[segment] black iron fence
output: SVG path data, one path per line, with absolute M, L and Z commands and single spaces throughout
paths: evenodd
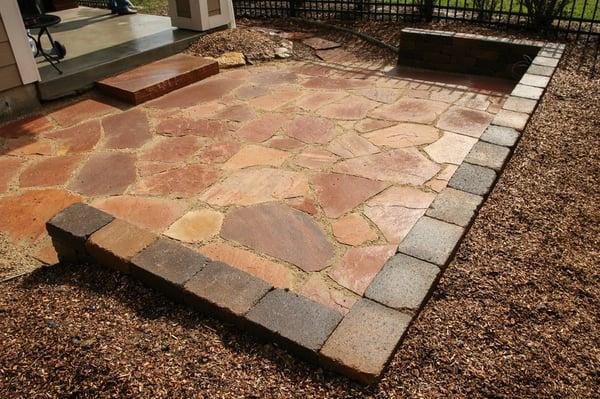
M 318 20 L 358 20 L 365 19 L 383 21 L 430 21 L 451 20 L 475 22 L 501 26 L 510 26 L 528 28 L 541 31 L 569 33 L 588 36 L 600 34 L 600 0 L 323 0 L 303 1 L 297 0 L 281 1 L 259 0 L 233 0 L 236 17 L 294 17 Z

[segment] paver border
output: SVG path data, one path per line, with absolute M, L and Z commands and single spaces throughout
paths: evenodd
M 466 39 L 495 41 L 538 47 L 537 55 L 497 115 L 434 202 L 401 243 L 396 254 L 389 260 L 367 289 L 363 296 L 345 317 L 326 306 L 286 289 L 277 289 L 259 278 L 223 263 L 210 260 L 179 242 L 170 238 L 147 235 L 144 243 L 123 249 L 112 240 L 96 240 L 104 229 L 118 229 L 126 234 L 134 234 L 140 228 L 126 228 L 125 222 L 83 203 L 71 205 L 49 220 L 46 225 L 61 262 L 90 262 L 129 274 L 174 299 L 225 320 L 237 324 L 263 338 L 277 341 L 291 351 L 365 384 L 376 382 L 393 355 L 410 325 L 424 305 L 453 256 L 460 241 L 472 223 L 477 211 L 493 188 L 503 168 L 508 161 L 529 119 L 536 108 L 563 54 L 565 46 L 561 44 L 494 38 L 448 32 L 413 30 L 422 34 L 459 37 Z M 135 241 L 136 237 L 125 237 L 121 239 Z M 460 215 L 458 219 L 447 214 Z M 403 291 L 398 287 L 411 287 Z M 520 108 L 514 104 L 526 104 Z

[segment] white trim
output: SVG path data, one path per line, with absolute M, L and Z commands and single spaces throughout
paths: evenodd
M 37 66 L 27 39 L 26 32 L 22 17 L 16 0 L 0 0 L 0 13 L 16 62 L 23 85 L 41 80 Z

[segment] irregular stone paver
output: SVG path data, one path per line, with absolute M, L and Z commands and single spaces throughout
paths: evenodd
M 5 138 L 17 138 L 25 136 L 32 137 L 53 129 L 53 124 L 48 117 L 41 115 L 33 115 L 33 116 L 22 118 L 4 125 L 0 127 L 0 137 Z
M 197 138 L 192 136 L 185 136 L 181 137 L 168 137 L 162 138 L 141 154 L 140 159 L 148 161 L 175 162 L 179 162 L 188 158 L 198 151 L 200 147 L 200 145 Z
M 291 269 L 279 264 L 260 257 L 246 250 L 240 249 L 224 243 L 213 243 L 200 248 L 200 252 L 211 259 L 223 262 L 262 279 L 279 288 L 292 288 L 295 284 L 295 278 Z
M 440 139 L 424 148 L 424 150 L 436 163 L 450 163 L 458 165 L 463 161 L 473 146 L 478 140 L 475 138 L 449 132 L 444 132 Z
M 331 335 L 321 349 L 321 354 L 327 358 L 326 362 L 335 369 L 343 370 L 346 375 L 350 375 L 366 383 L 372 383 L 377 380 L 393 353 L 408 327 L 412 316 L 408 314 L 399 312 L 365 299 L 363 299 L 356 304 Z
M 326 105 L 319 110 L 318 114 L 326 118 L 346 120 L 356 120 L 364 118 L 370 110 L 379 105 L 378 103 L 358 96 L 349 96 L 339 103 L 335 103 Z
M 493 115 L 482 111 L 478 111 L 466 108 L 454 106 L 440 116 L 436 126 L 441 129 L 474 137 L 480 137 L 483 132 L 493 119 Z
M 226 239 L 236 241 L 257 251 L 291 263 L 306 271 L 320 271 L 328 265 L 334 254 L 331 244 L 314 220 L 304 213 L 283 205 L 271 203 L 272 204 L 261 204 L 234 210 L 226 215 L 221 232 L 221 236 Z
M 129 186 L 135 182 L 136 178 L 135 160 L 134 156 L 128 153 L 114 152 L 107 153 L 98 153 L 91 156 L 71 181 L 69 188 L 74 191 L 87 196 L 122 194 Z
M 375 206 L 365 205 L 364 209 L 364 213 L 381 231 L 388 242 L 399 244 L 401 242 L 421 216 L 425 215 L 425 209 L 413 209 L 400 206 Z
M 401 309 L 419 309 L 424 300 L 430 291 L 440 271 L 438 267 L 430 263 L 402 254 L 397 254 L 388 260 L 385 266 L 372 282 L 365 293 L 366 297 L 392 308 Z
M 11 181 L 17 174 L 23 163 L 20 159 L 5 157 L 0 157 L 0 193 L 6 192 L 9 188 L 9 184 Z
M 355 158 L 340 162 L 335 165 L 333 171 L 373 179 L 389 181 L 395 183 L 419 185 L 432 178 L 440 169 L 440 167 L 427 159 L 414 148 L 407 149 L 399 149 L 377 154 Z
M 440 193 L 427 211 L 428 216 L 461 226 L 467 226 L 473 218 L 478 207 L 482 203 L 483 198 L 479 196 L 450 188 L 446 188 Z
M 274 137 L 266 143 L 268 146 L 282 150 L 291 151 L 299 149 L 305 146 L 305 143 L 295 139 L 286 137 Z
M 75 102 L 53 112 L 49 116 L 52 118 L 61 126 L 66 127 L 74 125 L 88 119 L 101 116 L 118 111 L 118 109 L 112 106 L 93 99 L 87 99 Z
M 191 164 L 179 168 L 168 170 L 159 174 L 145 177 L 140 181 L 135 189 L 136 193 L 167 195 L 177 195 L 183 197 L 190 197 L 198 194 L 217 181 L 219 174 L 217 170 L 209 166 L 198 164 Z
M 199 157 L 200 161 L 208 164 L 225 162 L 232 156 L 239 151 L 241 147 L 240 144 L 230 139 L 227 138 L 221 141 L 218 141 L 208 146 L 199 152 Z
M 108 116 L 102 119 L 102 125 L 104 130 L 105 142 L 104 144 L 105 148 L 115 149 L 138 148 L 140 147 L 151 138 L 148 116 L 139 109 L 132 109 L 125 112 Z
M 228 78 L 219 78 L 215 79 L 208 79 L 198 83 L 186 87 L 166 95 L 156 100 L 151 101 L 146 105 L 157 108 L 184 108 L 203 103 L 213 101 L 218 99 L 245 83 L 244 80 Z
M 397 122 L 380 120 L 376 119 L 365 118 L 355 123 L 354 127 L 358 133 L 364 133 L 385 128 L 392 126 Z
M 233 105 L 224 109 L 215 115 L 220 119 L 229 120 L 239 122 L 243 122 L 251 120 L 256 116 L 255 110 L 247 105 L 243 104 L 239 104 L 237 105 Z
M 271 92 L 266 88 L 261 86 L 251 85 L 246 85 L 248 86 L 243 86 L 239 88 L 235 91 L 235 95 L 241 100 L 246 100 L 262 96 Z
M 334 123 L 327 119 L 318 117 L 308 116 L 298 116 L 291 121 L 285 128 L 286 134 L 303 142 L 311 144 L 326 144 L 332 139 L 335 133 L 335 127 Z
M 378 237 L 377 233 L 371 228 L 369 224 L 364 218 L 357 214 L 352 214 L 343 217 L 333 222 L 332 223 L 332 231 L 335 237 L 339 242 L 353 246 L 357 246 L 369 241 L 376 240 Z
M 177 136 L 193 135 L 205 137 L 219 137 L 224 135 L 229 129 L 229 125 L 224 121 L 199 119 L 201 120 L 195 120 L 187 118 L 169 118 L 159 123 L 156 129 L 157 132 L 164 135 Z
M 128 196 L 116 196 L 94 201 L 93 206 L 103 210 L 108 213 L 140 227 L 148 229 L 154 232 L 161 232 L 182 216 L 186 209 L 176 201 L 165 199 Z
M 306 110 L 310 111 L 314 111 L 325 105 L 330 103 L 337 102 L 347 96 L 347 94 L 342 92 L 313 92 L 315 93 L 310 93 L 297 100 L 296 100 L 295 104 L 300 107 Z
M 68 206 L 80 201 L 80 197 L 61 189 L 44 189 L 40 190 L 31 190 L 0 198 L 0 231 L 6 233 L 13 242 L 19 242 L 22 240 L 37 240 L 45 231 L 45 225 L 46 221 Z
M 412 187 L 392 187 L 368 201 L 368 205 L 373 206 L 400 206 L 417 209 L 427 209 L 429 206 L 436 196 L 435 193 L 428 192 Z
M 395 101 L 399 99 L 403 92 L 403 90 L 398 89 L 394 88 L 380 87 L 371 87 L 373 88 L 368 88 L 357 90 L 356 93 L 361 95 L 371 100 L 388 104 L 394 103 Z
M 76 126 L 51 132 L 44 136 L 48 138 L 53 139 L 57 142 L 57 155 L 86 152 L 92 150 L 96 145 L 100 139 L 101 135 L 101 125 L 99 121 L 95 119 Z
M 303 86 L 307 88 L 318 89 L 332 90 L 347 89 L 353 89 L 367 87 L 371 85 L 368 81 L 355 79 L 337 78 L 325 76 L 317 76 L 312 78 L 311 78 L 304 82 Z
M 261 169 L 241 170 L 233 174 L 222 182 L 213 185 L 205 193 L 201 195 L 200 199 L 211 204 L 221 206 L 225 206 L 234 204 L 239 205 L 248 205 L 265 202 L 303 196 L 307 194 L 309 190 L 308 183 L 306 177 L 300 173 L 268 168 Z
M 243 140 L 253 142 L 262 142 L 272 137 L 283 125 L 288 120 L 283 114 L 266 114 L 258 118 L 243 125 L 240 129 L 235 132 L 236 136 Z
M 270 71 L 260 72 L 254 73 L 249 80 L 260 85 L 265 85 L 269 86 L 273 85 L 288 84 L 296 83 L 298 76 L 296 73 L 285 70 L 278 71 Z
M 297 155 L 294 159 L 294 164 L 306 168 L 316 170 L 321 170 L 326 169 L 339 159 L 337 157 L 328 151 L 318 148 L 310 148 Z
M 463 233 L 464 229 L 461 227 L 431 218 L 425 216 L 419 220 L 398 248 L 399 252 L 433 263 L 440 266 L 444 266 L 451 256 Z
M 249 104 L 258 109 L 268 111 L 272 111 L 283 106 L 284 105 L 295 99 L 303 94 L 302 90 L 292 87 L 279 87 L 274 93 L 270 93 L 253 99 L 249 101 Z
M 394 104 L 381 106 L 370 113 L 371 117 L 394 121 L 422 123 L 427 124 L 432 123 L 441 113 L 447 109 L 448 104 L 441 102 L 420 99 L 402 98 Z
M 348 133 L 337 137 L 328 145 L 328 150 L 337 155 L 344 158 L 352 158 L 365 155 L 373 154 L 379 152 L 379 148 L 370 143 L 368 140 L 354 133 Z
M 380 192 L 389 185 L 383 182 L 375 181 L 364 178 L 341 174 L 329 173 L 316 175 L 312 181 L 319 202 L 323 210 L 328 217 L 336 218 L 351 210 L 369 198 Z
M 242 169 L 251 166 L 263 165 L 264 166 L 281 166 L 291 154 L 280 150 L 254 145 L 249 145 L 241 148 L 241 150 L 231 157 L 222 167 L 223 170 L 233 170 Z
M 318 213 L 318 210 L 313 200 L 305 197 L 300 197 L 296 198 L 287 199 L 286 204 L 296 209 L 306 213 L 310 215 L 314 215 Z
M 53 155 L 53 150 L 50 142 L 38 139 L 32 136 L 22 136 L 22 137 L 11 139 L 7 139 L 2 152 L 7 155 L 17 156 L 36 155 Z
M 299 293 L 313 300 L 333 309 L 343 314 L 347 314 L 354 304 L 359 300 L 359 296 L 356 295 L 344 290 L 333 286 L 333 284 L 327 282 L 325 278 L 317 274 L 312 274 L 300 289 Z
M 43 159 L 33 164 L 28 165 L 20 175 L 19 180 L 21 187 L 48 186 L 62 185 L 68 180 L 71 174 L 81 159 L 82 157 L 75 155 L 63 156 Z
M 454 104 L 459 106 L 473 109 L 481 111 L 485 111 L 492 104 L 488 95 L 477 93 L 465 93 L 460 99 L 454 102 Z
M 440 135 L 439 131 L 434 127 L 427 125 L 408 123 L 399 123 L 397 125 L 374 131 L 362 135 L 375 145 L 393 148 L 403 148 L 431 143 L 437 140 Z
M 218 234 L 221 228 L 224 215 L 211 209 L 200 209 L 202 210 L 192 211 L 187 213 L 168 228 L 164 234 L 175 239 L 186 242 L 199 242 L 204 241 Z
M 379 246 L 373 246 L 354 248 L 349 249 L 340 261 L 327 273 L 331 278 L 343 286 L 351 290 L 360 295 L 362 295 L 375 276 L 381 269 L 385 263 L 396 251 L 397 245 L 383 245 Z

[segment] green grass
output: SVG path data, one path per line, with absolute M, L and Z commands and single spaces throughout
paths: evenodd
M 137 8 L 140 13 L 149 14 L 153 14 L 162 15 L 166 14 L 167 7 L 168 1 L 166 0 L 131 0 L 132 2 Z

